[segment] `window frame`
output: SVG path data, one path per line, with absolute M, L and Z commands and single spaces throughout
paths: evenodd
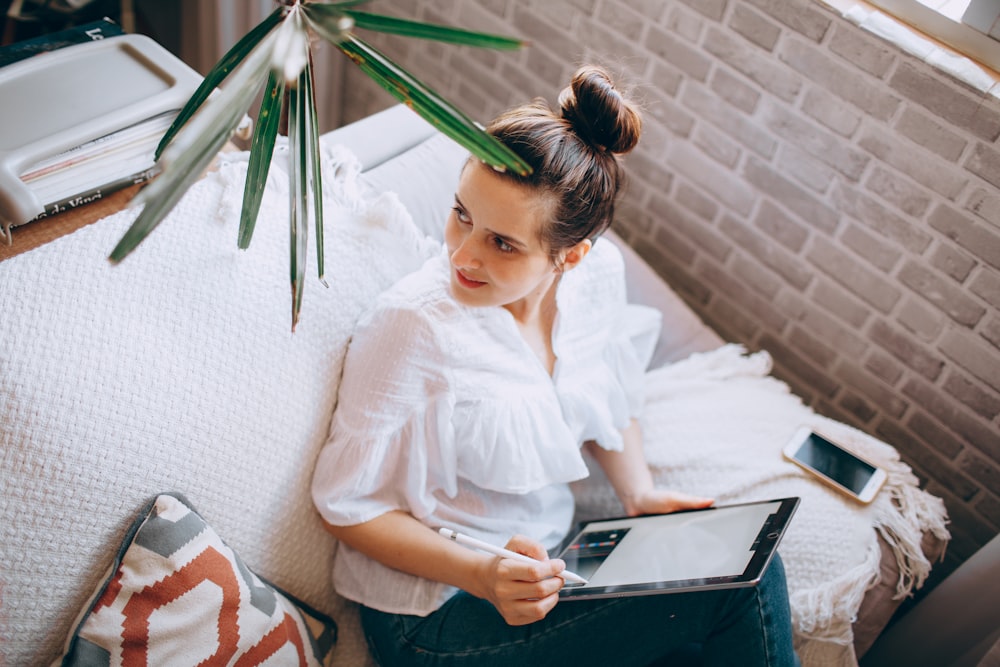
M 872 5 L 987 67 L 1000 73 L 1000 40 L 995 39 L 966 24 L 954 21 L 916 0 L 866 0 Z

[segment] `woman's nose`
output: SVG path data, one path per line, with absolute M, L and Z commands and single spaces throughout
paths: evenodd
M 474 269 L 481 267 L 481 262 L 477 257 L 474 248 L 475 244 L 472 233 L 464 235 L 459 244 L 451 254 L 451 262 L 457 268 L 469 268 Z

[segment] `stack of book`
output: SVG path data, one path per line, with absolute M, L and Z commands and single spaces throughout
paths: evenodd
M 10 228 L 91 203 L 129 185 L 143 182 L 155 176 L 154 150 L 173 119 L 201 81 L 201 77 L 148 37 L 124 34 L 115 23 L 105 20 L 0 48 L 0 99 L 21 101 L 11 105 L 0 125 L 0 229 L 10 242 Z
M 86 23 L 66 29 L 10 44 L 0 47 L 0 68 L 36 55 L 76 44 L 99 40 L 124 34 L 120 25 L 106 18 L 101 20 Z

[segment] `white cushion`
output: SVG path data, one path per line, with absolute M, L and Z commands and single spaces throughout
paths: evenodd
M 443 239 L 444 224 L 452 206 L 462 167 L 469 156 L 469 152 L 445 135 L 438 133 L 405 152 L 364 172 L 362 178 L 375 192 L 394 191 L 408 210 L 415 224 L 422 232 L 439 240 Z
M 0 624 L 0 664 L 38 664 L 57 655 L 75 614 L 102 576 L 134 515 L 150 497 L 167 490 L 184 493 L 255 572 L 345 625 L 329 579 L 335 542 L 324 530 L 308 495 L 313 461 L 326 437 L 346 346 L 357 316 L 378 292 L 420 264 L 437 247 L 417 231 L 394 195 L 367 195 L 357 180 L 358 165 L 347 151 L 329 149 L 324 160 L 326 202 L 326 289 L 315 278 L 316 258 L 310 254 L 301 321 L 294 335 L 290 330 L 287 178 L 282 172 L 283 156 L 276 157 L 253 243 L 245 253 L 235 248 L 246 154 L 196 184 L 159 228 L 117 267 L 105 259 L 136 214 L 130 209 L 40 248 L 0 263 L 0 454 Z
M 356 155 L 364 171 L 391 160 L 436 134 L 438 130 L 406 105 L 396 104 L 381 111 L 368 115 L 349 124 L 332 130 L 323 136 L 323 140 L 331 144 L 340 144 L 346 147 Z

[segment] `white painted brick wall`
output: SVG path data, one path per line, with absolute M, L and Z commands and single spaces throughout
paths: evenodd
M 1000 101 L 982 95 L 845 21 L 811 0 L 435 0 L 380 1 L 371 6 L 376 11 L 526 37 L 533 45 L 518 53 L 496 53 L 376 36 L 374 42 L 481 121 L 534 95 L 553 100 L 578 63 L 596 59 L 629 80 L 645 103 L 645 137 L 627 163 L 631 179 L 627 197 L 618 207 L 618 230 L 726 338 L 771 351 L 777 362 L 776 373 L 818 410 L 854 424 L 896 445 L 932 491 L 944 497 L 952 515 L 953 541 L 942 576 L 998 532 L 1000 522 Z M 349 120 L 390 105 L 392 99 L 352 72 L 343 111 Z

